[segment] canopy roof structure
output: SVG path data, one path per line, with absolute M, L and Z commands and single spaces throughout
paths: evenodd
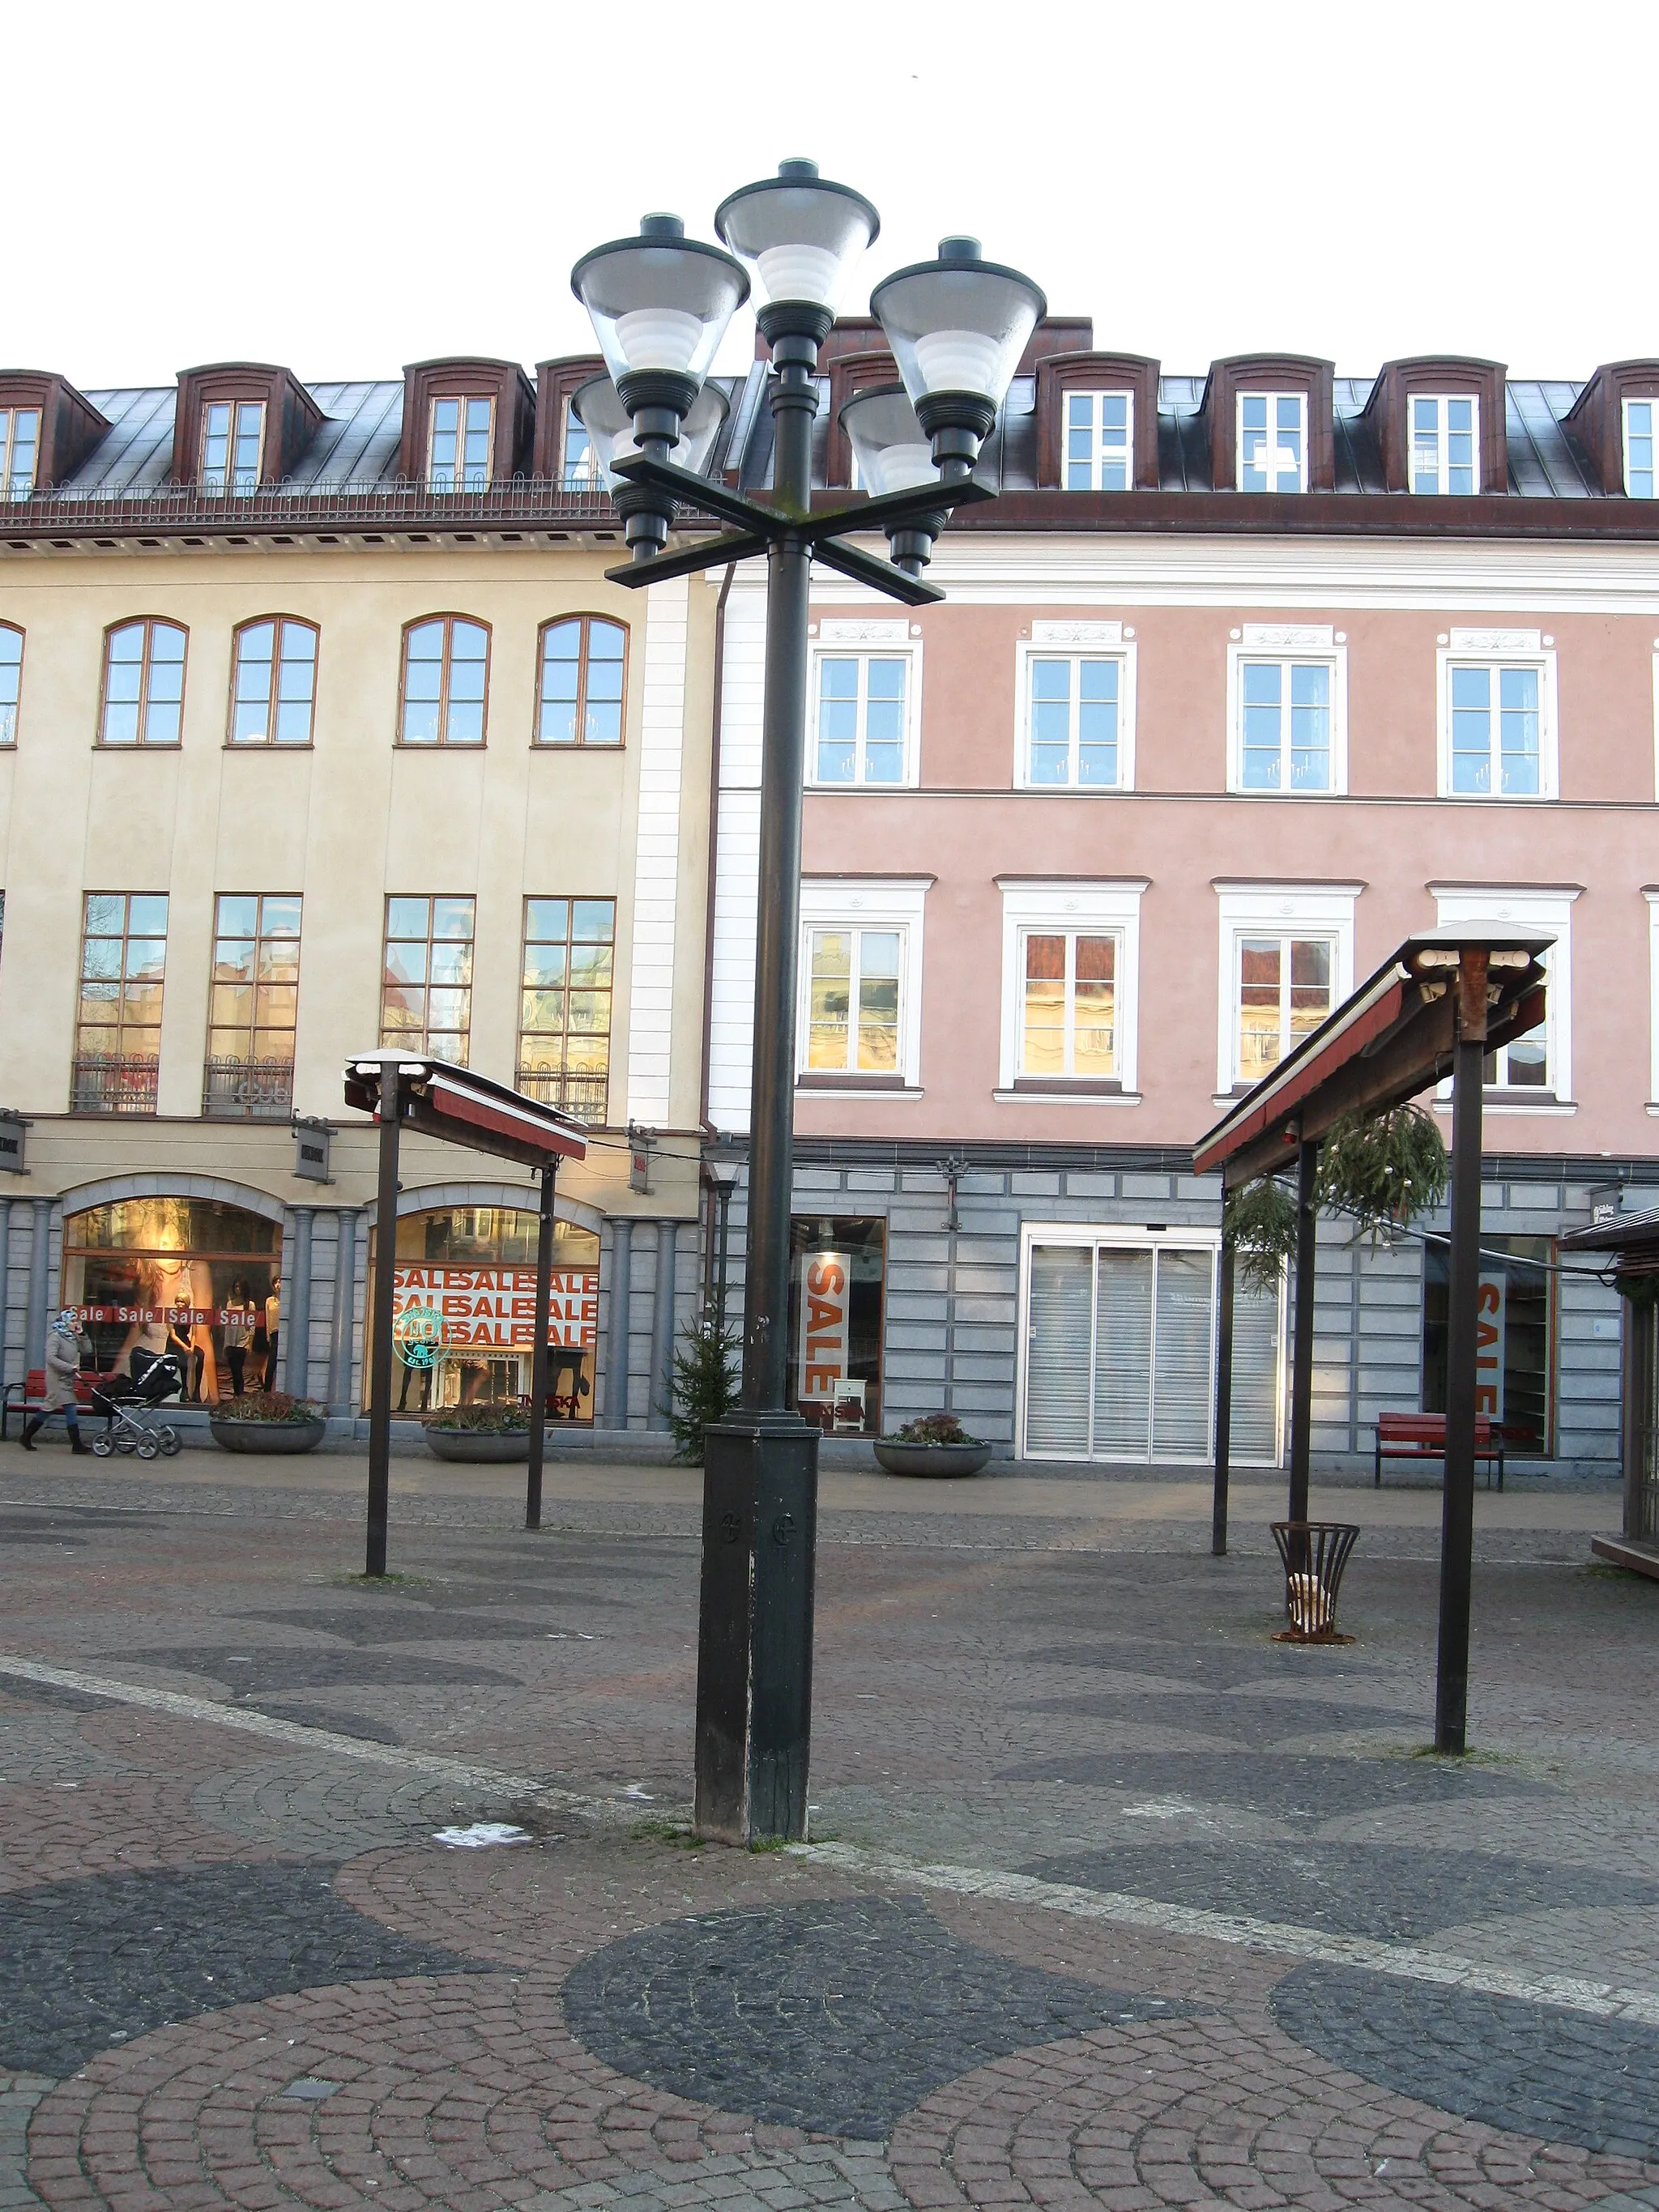
M 1293 1164 L 1297 1143 L 1318 1139 L 1349 1110 L 1382 1111 L 1415 1097 L 1451 1073 L 1455 1033 L 1455 977 L 1465 952 L 1486 953 L 1487 981 L 1486 1048 L 1490 1051 L 1540 1024 L 1547 1010 L 1543 957 L 1551 939 L 1465 926 L 1423 933 L 1410 939 L 1291 1054 L 1246 1094 L 1194 1147 L 1194 1173 L 1222 1171 L 1227 1189 Z
M 503 1157 L 535 1170 L 562 1160 L 585 1159 L 587 1141 L 581 1125 L 558 1110 L 464 1067 L 430 1056 L 383 1049 L 354 1055 L 345 1069 L 345 1103 L 379 1117 L 383 1073 L 390 1066 L 397 1073 L 400 1115 L 404 1126 L 424 1134 Z

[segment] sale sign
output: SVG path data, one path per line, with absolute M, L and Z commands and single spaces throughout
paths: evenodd
M 1481 1273 L 1478 1280 L 1475 1410 L 1477 1414 L 1499 1423 L 1504 1419 L 1507 1274 L 1502 1271 Z
M 537 1280 L 535 1269 L 398 1264 L 394 1270 L 393 1319 L 416 1308 L 437 1315 L 443 1346 L 504 1351 L 534 1349 Z M 593 1349 L 598 1342 L 599 1277 L 596 1270 L 554 1270 L 551 1278 L 547 1319 L 549 1344 L 575 1349 Z
M 847 1253 L 818 1251 L 805 1255 L 802 1286 L 799 1349 L 800 1376 L 798 1397 L 833 1399 L 836 1384 L 846 1375 L 849 1349 L 851 1261 Z

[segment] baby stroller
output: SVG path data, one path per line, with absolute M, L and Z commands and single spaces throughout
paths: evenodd
M 114 1375 L 99 1379 L 91 1393 L 93 1410 L 105 1416 L 106 1431 L 92 1439 L 91 1450 L 99 1456 L 134 1454 L 145 1460 L 177 1455 L 183 1441 L 173 1427 L 164 1423 L 150 1427 L 143 1418 L 182 1391 L 184 1380 L 175 1355 L 165 1355 L 152 1358 L 139 1375 L 130 1378 Z

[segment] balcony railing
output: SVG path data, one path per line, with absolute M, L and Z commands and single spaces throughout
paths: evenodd
M 159 1060 L 154 1057 L 125 1057 L 113 1054 L 93 1054 L 76 1055 L 72 1062 L 70 1111 L 78 1115 L 153 1115 L 156 1111 Z
M 210 1057 L 205 1063 L 202 1113 L 204 1118 L 288 1121 L 293 1109 L 293 1064 L 270 1060 L 250 1060 L 229 1057 Z
M 248 493 L 210 491 L 200 484 L 169 483 L 113 491 L 61 487 L 38 489 L 29 499 L 0 502 L 0 538 L 40 535 L 96 538 L 100 535 L 169 535 L 199 531 L 218 537 L 332 532 L 405 533 L 409 531 L 601 526 L 619 527 L 609 495 L 598 485 L 566 486 L 557 477 L 514 477 L 475 489 L 441 492 L 423 481 L 406 479 L 265 483 Z
M 607 1115 L 608 1075 L 580 1075 L 520 1067 L 515 1079 L 516 1088 L 525 1095 L 591 1125 L 604 1125 Z

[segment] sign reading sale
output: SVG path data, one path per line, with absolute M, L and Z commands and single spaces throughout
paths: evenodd
M 1507 1273 L 1498 1271 L 1481 1273 L 1478 1280 L 1475 1408 L 1477 1414 L 1500 1424 L 1504 1417 L 1505 1332 Z
M 851 1267 L 849 1256 L 842 1252 L 817 1251 L 805 1255 L 800 1308 L 799 1398 L 832 1398 L 836 1384 L 846 1375 L 849 1352 L 849 1293 Z
M 398 1265 L 394 1271 L 393 1316 L 416 1307 L 436 1310 L 441 1322 L 443 1344 L 502 1349 L 532 1349 L 534 1340 L 536 1273 L 532 1269 L 409 1265 Z M 597 1346 L 599 1277 L 596 1270 L 554 1270 L 550 1281 L 548 1342 L 559 1346 L 588 1349 Z

